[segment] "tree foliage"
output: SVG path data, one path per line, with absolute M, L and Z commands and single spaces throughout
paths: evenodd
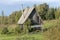
M 49 8 L 49 6 L 45 3 L 40 5 L 37 7 L 38 12 L 42 19 L 46 19 L 46 17 L 45 16 Z
M 56 8 L 55 14 L 55 18 L 58 19 L 60 18 L 60 8 L 58 8 L 57 10 Z
M 55 9 L 53 8 L 49 8 L 49 9 L 45 16 L 47 20 L 49 19 L 52 20 L 50 19 L 55 19 L 55 14 L 54 13 Z
M 10 21 L 9 19 L 10 24 L 12 24 L 17 23 L 22 13 L 21 11 L 16 11 L 12 13 L 9 17 Z

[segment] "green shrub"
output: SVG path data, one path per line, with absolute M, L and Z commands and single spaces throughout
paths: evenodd
M 9 31 L 7 27 L 4 27 L 2 30 L 1 34 L 7 34 Z
M 15 33 L 21 33 L 22 30 L 21 29 L 19 25 L 15 28 Z

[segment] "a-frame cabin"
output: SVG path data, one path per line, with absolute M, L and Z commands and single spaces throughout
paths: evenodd
M 24 25 L 24 21 L 25 23 L 28 18 L 31 20 L 31 27 L 36 27 L 37 28 L 41 27 L 42 22 L 41 18 L 37 12 L 35 8 L 36 7 L 31 7 L 33 8 L 26 8 L 23 13 L 18 22 L 19 26 L 20 24 L 22 28 L 24 28 L 23 23 Z

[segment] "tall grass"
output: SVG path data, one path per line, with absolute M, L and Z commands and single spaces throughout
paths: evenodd
M 18 40 L 60 40 L 60 20 L 48 20 L 50 21 L 46 21 L 43 25 L 43 29 L 47 29 L 46 28 L 48 29 L 42 33 L 29 34 L 20 35 L 18 36 Z M 0 34 L 0 40 L 17 40 L 17 34 L 11 33 L 13 34 L 3 35 Z M 11 25 L 8 27 L 10 33 L 11 32 L 15 32 L 15 28 L 17 27 L 13 27 L 16 25 L 11 26 Z M 1 26 L 0 30 L 0 32 L 2 28 Z
M 60 20 L 55 21 L 58 23 L 52 22 L 53 26 L 51 28 L 44 32 L 44 36 L 45 38 L 43 39 L 48 40 L 60 40 Z M 54 24 L 53 25 L 53 23 L 54 23 Z

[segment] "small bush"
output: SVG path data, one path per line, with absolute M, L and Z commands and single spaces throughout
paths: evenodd
M 15 32 L 17 33 L 21 33 L 21 29 L 19 25 L 15 28 Z
M 19 36 L 18 38 L 17 36 L 16 40 L 20 40 Z
M 2 30 L 1 34 L 7 34 L 9 32 L 7 27 L 4 27 Z

